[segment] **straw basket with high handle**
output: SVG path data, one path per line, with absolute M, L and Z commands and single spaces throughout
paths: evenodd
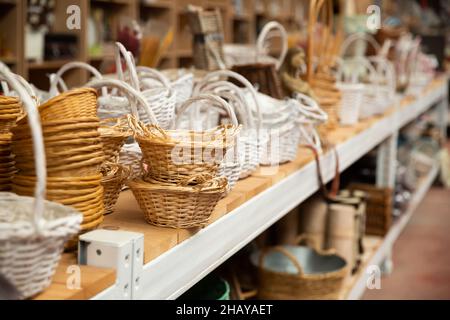
M 215 177 L 219 167 L 227 151 L 234 146 L 236 138 L 240 128 L 232 125 L 222 125 L 212 129 L 201 131 L 179 130 L 165 130 L 156 125 L 149 125 L 145 126 L 134 118 L 129 116 L 130 126 L 134 131 L 136 141 L 138 142 L 143 154 L 143 158 L 145 162 L 149 167 L 149 176 L 156 180 L 173 183 L 183 181 L 188 177 L 198 174 L 208 174 Z M 181 114 L 192 105 L 197 102 L 202 101 L 225 108 L 229 114 L 231 114 L 229 105 L 222 99 L 216 96 L 203 94 L 189 99 L 179 109 Z
M 340 41 L 340 33 L 333 34 L 333 23 L 332 0 L 311 0 L 309 4 L 308 35 L 308 39 L 306 80 L 312 89 L 317 99 L 320 106 L 328 115 L 328 121 L 320 127 L 320 131 L 324 133 L 330 129 L 334 129 L 338 125 L 341 102 L 341 94 L 336 85 L 335 80 L 331 73 L 331 69 L 334 63 L 334 51 Z M 322 21 L 320 30 L 317 27 Z M 318 31 L 320 31 L 320 38 L 319 36 Z
M 164 75 L 154 69 L 146 67 L 140 67 L 138 72 L 131 52 L 127 51 L 121 43 L 117 42 L 116 45 L 116 66 L 119 79 L 123 81 L 127 80 L 122 69 L 121 56 L 124 58 L 128 71 L 129 84 L 136 90 L 140 92 L 152 110 L 160 126 L 166 129 L 171 125 L 175 112 L 175 108 L 177 100 L 175 91 L 171 88 L 170 83 Z M 148 118 L 148 114 L 138 109 L 140 120 L 147 124 L 151 123 L 152 119 Z M 161 83 L 152 88 L 152 85 L 145 82 L 145 79 L 150 79 Z
M 259 35 L 255 45 L 229 44 L 224 45 L 225 62 L 228 67 L 232 67 L 234 65 L 251 64 L 256 62 L 271 63 L 275 64 L 276 68 L 279 69 L 283 62 L 287 52 L 288 48 L 287 33 L 284 27 L 279 23 L 275 21 L 271 21 L 265 24 Z M 275 58 L 269 55 L 270 43 L 276 36 L 280 37 L 281 49 L 279 57 Z
M 19 96 L 28 115 L 29 125 L 32 131 L 33 150 L 36 155 L 34 159 L 36 166 L 37 182 L 34 193 L 34 198 L 20 196 L 10 193 L 0 193 L 0 273 L 17 288 L 23 298 L 30 297 L 42 291 L 50 285 L 66 241 L 72 236 L 78 232 L 82 217 L 75 209 L 44 200 L 46 189 L 46 163 L 43 140 L 38 113 L 31 98 L 9 71 L 0 66 L 0 72 Z
M 254 266 L 258 268 L 259 279 L 258 298 L 263 299 L 286 300 L 339 299 L 344 278 L 347 271 L 347 265 L 344 259 L 330 252 L 326 252 L 306 246 L 292 245 L 284 245 L 280 246 L 270 247 L 251 255 L 251 260 Z M 303 236 L 299 236 L 296 242 L 299 243 L 306 238 Z
M 127 111 L 139 119 L 141 113 L 146 113 L 146 119 L 149 119 L 150 123 L 157 123 L 156 117 L 142 94 L 123 81 L 112 79 L 103 79 L 99 80 L 94 80 L 86 85 L 97 89 L 108 87 L 119 91 L 123 96 L 128 101 L 126 105 L 131 109 Z M 128 143 L 122 146 L 119 155 L 119 162 L 123 165 L 131 169 L 130 175 L 133 177 L 140 175 L 140 163 L 142 155 L 141 151 L 137 143 L 133 142 L 134 143 Z M 121 112 L 126 112 L 125 109 Z M 120 125 L 123 127 L 123 123 Z
M 237 127 L 239 124 L 236 115 L 236 107 L 242 108 L 241 104 L 243 100 L 240 100 L 238 96 L 239 92 L 239 89 L 231 84 L 227 82 L 213 82 L 201 90 L 201 94 L 209 93 L 220 97 L 227 100 L 227 101 L 230 106 L 231 114 L 227 119 L 230 123 Z M 227 151 L 223 160 L 220 165 L 218 175 L 226 177 L 228 181 L 228 190 L 230 191 L 234 186 L 240 176 L 241 170 L 241 161 L 242 159 L 239 152 L 240 139 L 240 135 L 235 144 L 234 148 Z M 238 91 L 233 91 L 233 89 L 237 89 Z M 202 129 L 209 129 L 205 127 Z M 206 106 L 210 108 L 212 106 Z M 226 111 L 226 109 L 221 111 Z
M 189 177 L 188 176 L 174 184 L 162 182 L 147 177 L 146 182 L 142 180 L 135 180 L 128 183 L 140 207 L 144 213 L 145 218 L 148 223 L 161 227 L 182 228 L 202 227 L 206 225 L 214 208 L 219 200 L 227 189 L 227 179 L 223 177 L 215 178 L 207 174 L 195 174 Z
M 234 107 L 237 114 L 240 115 L 240 120 L 243 124 L 243 128 L 239 136 L 238 152 L 241 160 L 241 171 L 240 178 L 248 177 L 258 167 L 261 156 L 263 140 L 260 136 L 262 117 L 255 89 L 247 79 L 240 75 L 234 72 L 226 70 L 220 70 L 206 75 L 199 83 L 196 87 L 195 92 L 201 91 L 203 86 L 209 90 L 214 89 L 220 92 L 225 92 L 232 95 L 226 99 L 235 101 Z M 244 93 L 244 89 L 238 87 L 232 83 L 220 80 L 222 77 L 231 79 L 245 87 L 250 93 L 253 99 L 255 108 L 254 111 L 248 104 Z

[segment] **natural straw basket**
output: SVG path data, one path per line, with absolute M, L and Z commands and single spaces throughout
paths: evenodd
M 63 93 L 51 99 L 39 106 L 39 111 L 42 122 L 57 120 L 62 120 L 70 118 L 91 117 L 97 117 L 97 92 L 90 88 L 78 88 Z
M 236 137 L 239 132 L 240 128 L 232 125 L 224 125 L 211 129 L 203 131 L 177 130 L 164 130 L 157 126 L 153 125 L 145 126 L 132 117 L 129 117 L 130 123 L 130 127 L 134 130 L 135 138 L 138 142 L 143 154 L 143 158 L 149 166 L 149 175 L 154 179 L 161 181 L 173 183 L 177 183 L 184 180 L 192 175 L 201 174 L 208 174 L 215 177 L 219 166 L 222 161 L 225 154 L 230 148 L 234 146 Z M 231 109 L 227 102 L 219 97 L 206 94 L 191 98 L 184 103 L 180 108 L 179 112 L 182 114 L 188 108 L 196 102 L 201 101 L 205 101 L 223 108 L 231 115 Z
M 258 268 L 259 278 L 258 297 L 261 299 L 287 300 L 316 299 L 339 299 L 344 279 L 347 272 L 347 265 L 344 259 L 334 254 L 324 252 L 304 246 L 283 245 L 267 248 L 261 252 L 254 253 L 251 257 L 252 263 Z M 298 243 L 305 238 L 301 236 L 297 240 Z
M 205 88 L 201 93 L 209 93 L 227 100 L 231 108 L 227 111 L 227 109 L 223 110 L 219 107 L 219 111 L 225 112 L 229 112 L 228 118 L 230 123 L 235 127 L 239 126 L 236 115 L 232 106 L 236 104 L 241 104 L 243 100 L 239 100 L 234 93 L 239 93 L 239 89 L 231 84 L 226 82 L 223 83 L 219 82 L 213 82 L 210 86 Z M 228 192 L 233 188 L 240 176 L 241 170 L 241 161 L 239 151 L 239 140 L 238 138 L 233 148 L 227 151 L 224 158 L 219 167 L 218 176 L 223 176 L 227 178 L 228 182 Z M 238 91 L 229 92 L 230 87 L 231 89 L 236 88 Z M 201 129 L 208 129 L 210 128 L 203 125 Z M 217 108 L 213 105 L 206 108 Z M 198 112 L 190 115 L 198 114 L 199 110 L 195 110 Z
M 33 144 L 38 184 L 37 182 L 35 190 L 35 198 L 17 196 L 11 193 L 0 193 L 0 273 L 8 279 L 19 291 L 23 298 L 30 297 L 40 292 L 49 286 L 58 263 L 66 240 L 78 232 L 82 216 L 72 208 L 44 200 L 44 196 L 46 189 L 46 161 L 39 117 L 33 101 L 26 91 L 9 71 L 0 66 L 0 72 L 19 96 L 28 114 L 29 124 L 33 133 Z
M 88 86 L 99 89 L 107 87 L 115 89 L 122 93 L 127 101 L 129 107 L 132 115 L 133 115 L 139 120 L 140 114 L 145 113 L 148 120 L 151 124 L 157 124 L 156 116 L 141 93 L 123 81 L 111 79 L 104 79 L 100 80 L 95 80 L 87 84 Z M 123 144 L 119 154 L 119 162 L 125 166 L 131 168 L 130 176 L 133 177 L 140 175 L 140 168 L 141 152 L 136 142 Z M 122 127 L 122 118 L 119 121 Z
M 117 119 L 105 119 L 101 120 L 99 130 L 103 147 L 103 151 L 105 155 L 105 162 L 115 162 L 119 157 L 119 153 L 125 142 L 131 135 L 131 131 L 128 126 L 126 118 Z
M 104 197 L 105 215 L 113 213 L 117 200 L 126 180 L 129 176 L 130 172 L 130 169 L 122 165 L 114 163 L 106 163 L 102 166 L 101 171 L 103 175 L 102 181 L 102 185 L 104 189 Z
M 230 101 L 236 101 L 235 110 L 243 124 L 243 128 L 240 133 L 238 141 L 238 152 L 241 162 L 241 169 L 240 178 L 248 177 L 251 173 L 255 171 L 259 165 L 264 142 L 260 135 L 262 120 L 262 116 L 258 100 L 256 91 L 251 83 L 245 78 L 237 73 L 227 70 L 220 70 L 208 74 L 198 83 L 194 91 L 194 95 L 203 90 L 209 90 L 213 89 L 230 93 L 232 96 L 226 97 Z M 250 93 L 254 103 L 254 110 L 249 104 L 245 96 L 245 89 Z M 226 82 L 221 80 L 222 77 L 231 80 L 245 88 L 238 87 L 234 83 Z
M 177 184 L 165 183 L 155 180 L 147 179 L 147 181 L 137 180 L 128 183 L 145 216 L 147 222 L 156 226 L 176 228 L 183 228 L 202 227 L 206 225 L 212 212 L 218 201 L 226 190 L 227 186 L 227 181 L 224 177 L 218 178 L 214 178 L 210 175 L 205 175 L 199 174 L 187 178 L 183 181 L 179 181 Z

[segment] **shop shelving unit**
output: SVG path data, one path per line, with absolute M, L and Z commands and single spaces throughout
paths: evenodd
M 188 4 L 198 5 L 207 8 L 219 7 L 223 16 L 226 42 L 253 43 L 263 23 L 273 19 L 282 23 L 289 29 L 295 20 L 299 19 L 298 12 L 304 4 L 304 1 L 290 0 L 274 1 L 268 0 L 122 0 L 56 0 L 54 31 L 75 34 L 78 39 L 76 60 L 87 62 L 98 67 L 104 59 L 110 59 L 110 56 L 90 56 L 87 44 L 87 18 L 92 8 L 102 8 L 109 14 L 111 21 L 113 35 L 120 16 L 126 16 L 137 21 L 145 22 L 152 19 L 163 21 L 175 28 L 175 34 L 174 41 L 170 50 L 163 58 L 159 67 L 164 68 L 186 67 L 192 65 L 192 41 L 185 14 L 185 9 Z M 26 16 L 27 0 L 0 0 L 0 26 L 2 30 L 9 30 L 11 25 L 16 24 L 12 32 L 5 33 L 4 44 L 10 49 L 10 54 L 4 57 L 0 56 L 0 60 L 11 66 L 13 70 L 31 80 L 39 85 L 44 86 L 48 83 L 47 74 L 55 71 L 67 61 L 49 61 L 27 62 L 25 58 L 25 44 L 24 27 L 26 23 Z M 68 5 L 79 5 L 82 13 L 81 29 L 69 31 L 65 25 L 67 15 L 65 11 Z M 85 72 L 75 71 L 68 73 L 67 77 L 70 84 L 80 84 L 86 82 L 88 76 Z
M 132 253 L 131 274 L 118 273 L 118 278 L 114 281 L 114 270 L 123 269 L 122 262 L 112 259 L 107 263 L 81 266 L 82 273 L 87 275 L 81 292 L 60 289 L 67 277 L 65 269 L 70 263 L 63 261 L 56 282 L 38 298 L 51 298 L 57 295 L 70 298 L 79 297 L 98 299 L 175 299 L 290 211 L 318 190 L 315 165 L 312 155 L 305 149 L 300 149 L 297 160 L 266 172 L 258 172 L 251 177 L 238 182 L 234 190 L 225 198 L 220 201 L 212 216 L 211 223 L 201 230 L 178 230 L 154 227 L 143 222 L 142 214 L 129 190 L 121 194 L 116 213 L 105 218 L 102 228 L 119 231 L 132 231 L 143 235 L 144 260 L 135 260 L 138 253 Z M 400 129 L 433 107 L 437 109 L 439 124 L 443 129 L 447 124 L 448 93 L 446 76 L 433 82 L 418 98 L 402 98 L 383 115 L 365 120 L 354 126 L 338 128 L 330 136 L 337 149 L 340 159 L 340 171 L 344 170 L 370 151 L 378 146 L 377 184 L 393 187 L 397 136 Z M 419 184 L 408 209 L 393 225 L 385 238 L 366 236 L 367 249 L 360 272 L 352 277 L 342 290 L 342 299 L 358 299 L 365 290 L 368 276 L 366 267 L 372 265 L 383 265 L 385 260 L 389 260 L 392 246 L 411 217 L 414 211 L 427 192 L 438 172 L 436 166 Z M 334 174 L 334 159 L 331 153 L 321 154 L 324 179 L 329 182 Z

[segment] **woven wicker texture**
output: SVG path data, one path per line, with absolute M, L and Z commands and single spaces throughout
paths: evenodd
M 103 198 L 105 209 L 105 215 L 113 213 L 117 200 L 126 180 L 130 174 L 130 169 L 122 165 L 113 163 L 106 163 L 102 166 L 101 171 L 103 175 L 101 183 L 104 189 L 104 198 Z
M 226 190 L 228 181 L 224 178 L 213 178 L 209 175 L 194 175 L 176 184 L 164 183 L 146 178 L 148 181 L 136 180 L 128 183 L 145 216 L 146 221 L 151 224 L 162 227 L 181 228 L 202 227 L 206 225 L 211 214 L 218 201 Z
M 354 184 L 349 185 L 349 190 L 355 191 L 356 190 L 363 191 L 366 195 L 366 234 L 382 236 L 385 236 L 389 230 L 392 222 L 393 199 L 393 193 L 392 189 L 386 188 L 378 188 L 374 186 L 366 184 L 358 184 L 354 183 Z
M 83 221 L 80 227 L 81 231 L 91 230 L 102 222 L 104 210 L 100 168 L 104 160 L 103 144 L 99 130 L 100 124 L 98 117 L 90 111 L 96 111 L 96 99 L 97 95 L 95 89 L 75 89 L 61 94 L 53 98 L 37 109 L 41 118 L 43 139 L 45 144 L 44 149 L 46 158 L 47 184 L 46 199 L 74 207 L 83 214 Z M 12 183 L 12 191 L 20 195 L 33 196 L 36 180 L 36 169 L 34 163 L 35 155 L 27 115 L 17 122 L 17 126 L 13 128 L 12 150 L 16 157 L 16 168 L 18 172 L 14 177 Z M 60 114 L 51 117 L 51 109 Z M 77 111 L 78 107 L 82 108 Z
M 36 198 L 23 197 L 10 193 L 0 193 L 0 273 L 17 288 L 23 298 L 31 297 L 43 290 L 50 284 L 66 240 L 78 232 L 82 217 L 76 210 L 56 203 L 45 201 L 44 196 L 46 188 L 45 182 L 46 178 L 45 155 L 42 136 L 35 104 L 26 89 L 17 81 L 17 77 L 5 67 L 0 64 L 0 74 L 19 96 L 24 105 L 33 135 L 33 146 L 36 156 L 34 160 L 37 170 L 37 186 L 33 193 Z
M 130 126 L 134 131 L 136 140 L 142 150 L 144 162 L 149 165 L 149 176 L 154 179 L 166 182 L 176 183 L 184 180 L 192 175 L 203 174 L 207 174 L 215 177 L 219 166 L 227 150 L 232 147 L 235 143 L 236 136 L 239 132 L 240 128 L 232 125 L 225 125 L 205 131 L 175 130 L 164 130 L 157 126 L 151 125 L 146 126 L 139 122 L 133 117 L 129 117 L 130 122 Z M 196 101 L 209 101 L 230 111 L 229 105 L 222 99 L 218 97 L 210 95 L 202 95 L 187 100 L 180 109 L 181 114 Z
M 340 294 L 343 282 L 347 269 L 345 261 L 341 258 L 333 254 L 321 252 L 305 246 L 278 246 L 271 247 L 252 255 L 252 262 L 258 269 L 259 279 L 258 298 L 263 299 L 283 300 L 322 299 L 338 299 Z
M 119 157 L 120 152 L 125 142 L 131 135 L 131 131 L 128 127 L 127 120 L 124 118 L 120 119 L 104 119 L 100 122 L 101 126 L 100 126 L 99 130 L 103 146 L 103 150 L 105 158 L 105 162 L 115 162 Z

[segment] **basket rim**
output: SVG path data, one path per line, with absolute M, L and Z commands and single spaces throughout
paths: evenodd
M 45 221 L 41 226 L 41 234 L 36 234 L 32 213 L 29 214 L 29 221 L 24 221 L 0 222 L 0 241 L 13 241 L 17 239 L 25 241 L 30 241 L 31 236 L 39 238 L 67 236 L 67 230 L 61 230 L 61 227 L 71 228 L 74 231 L 71 233 L 76 233 L 82 220 L 83 216 L 76 209 L 48 200 L 44 200 L 44 214 L 41 219 Z M 0 202 L 9 201 L 13 202 L 17 201 L 24 202 L 33 210 L 34 197 L 20 196 L 10 192 L 0 192 Z M 44 215 L 46 210 L 60 210 L 61 216 L 50 219 Z

